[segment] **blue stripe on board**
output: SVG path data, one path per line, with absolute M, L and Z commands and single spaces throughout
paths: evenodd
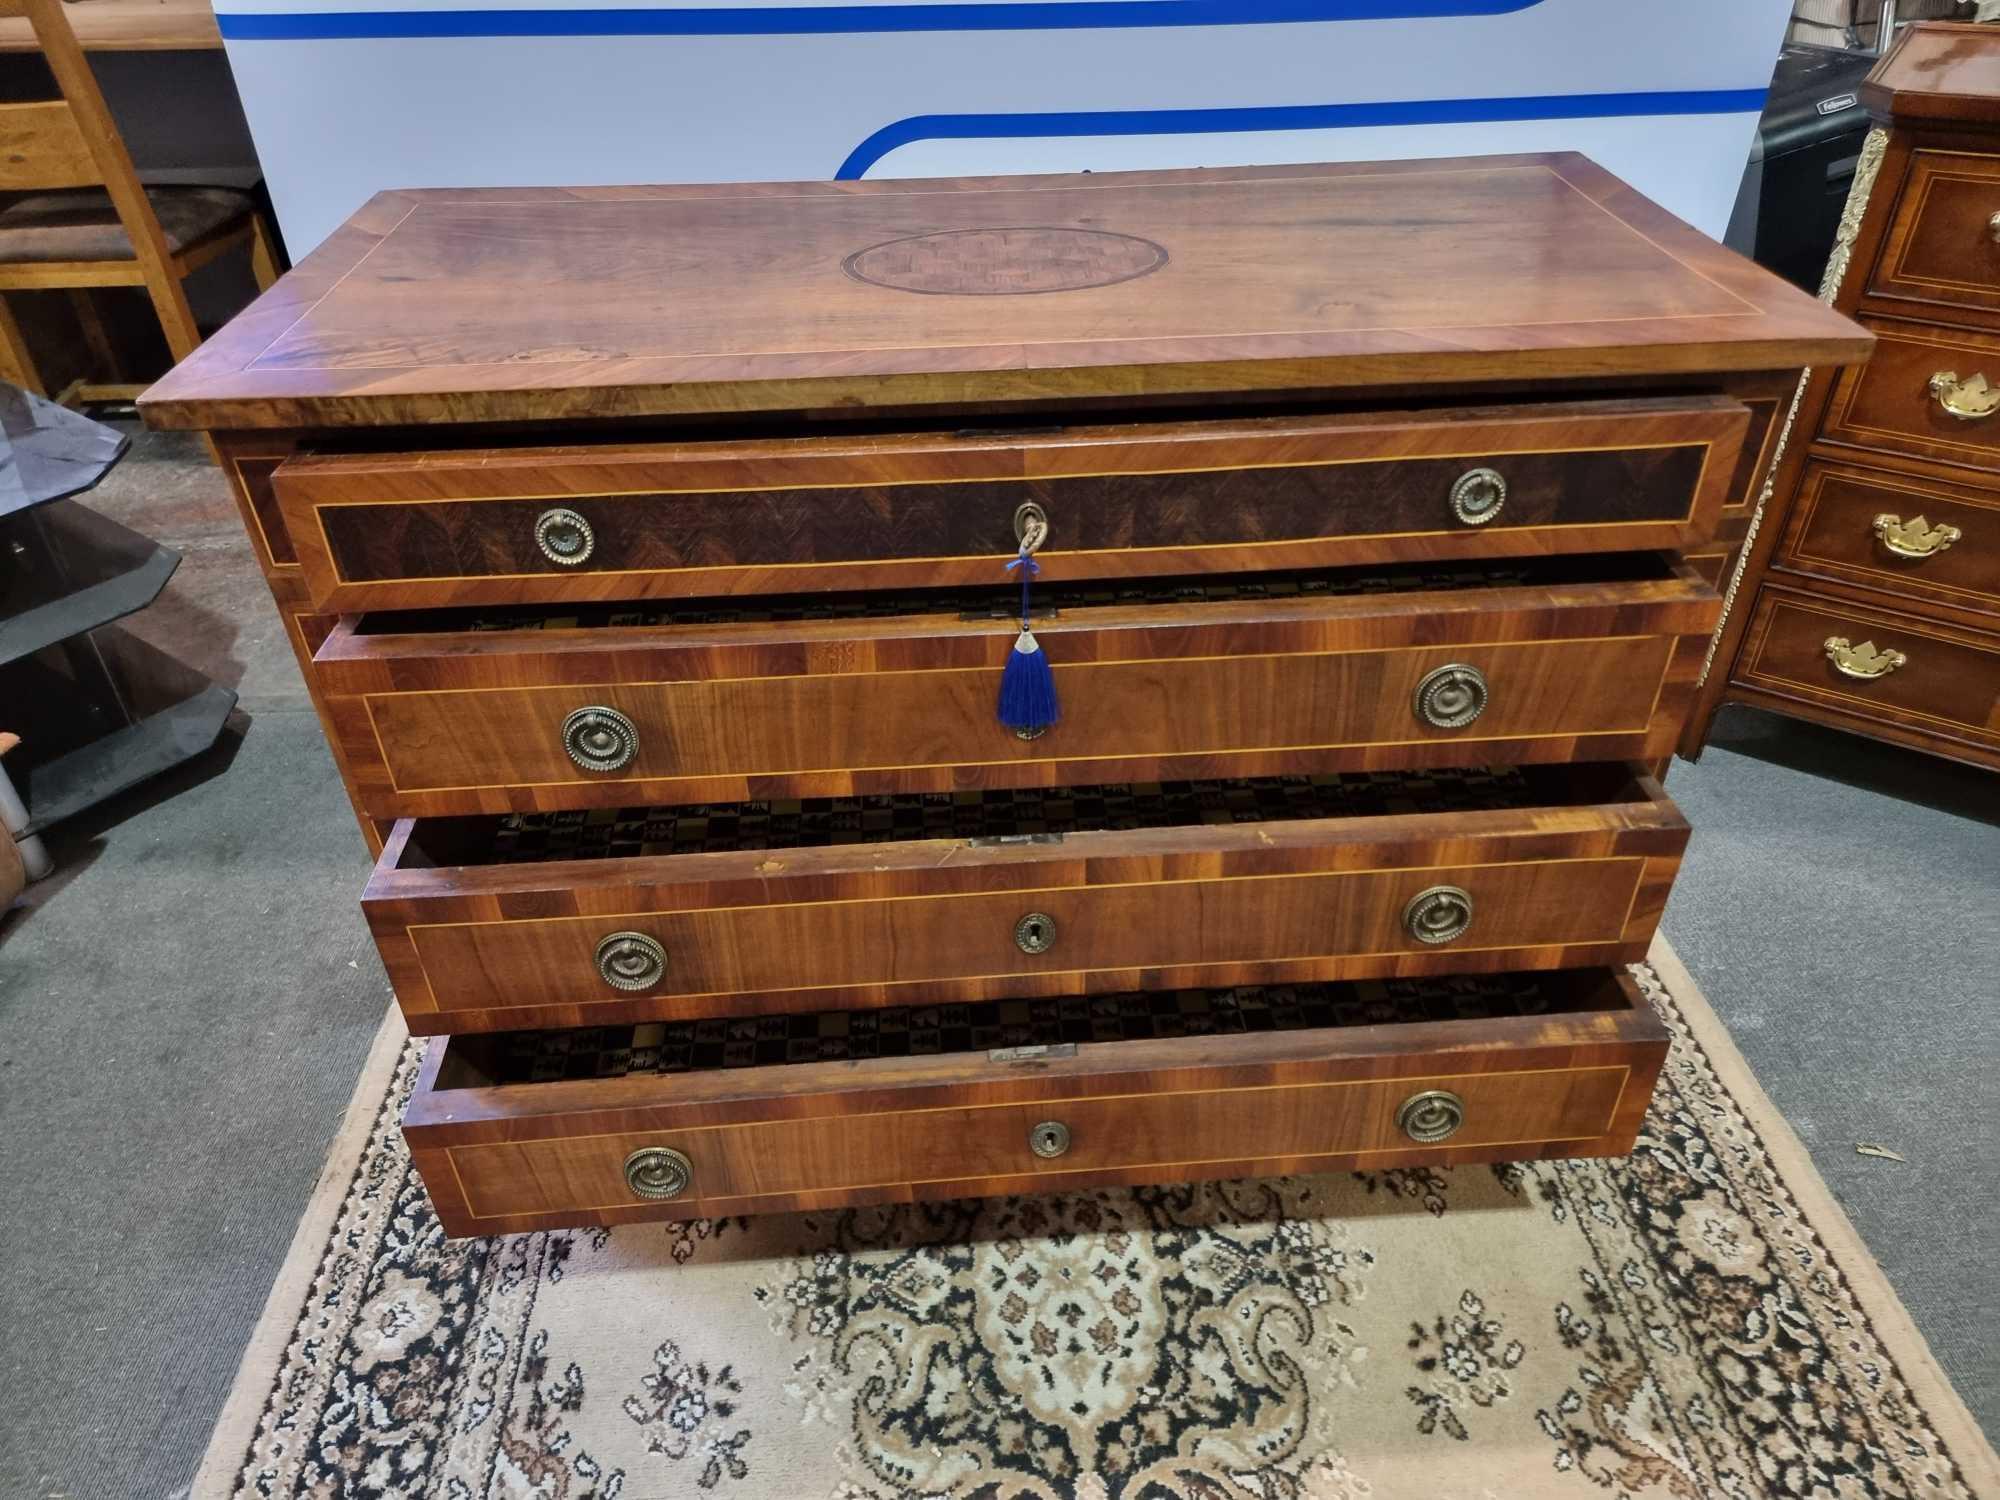
M 762 35 L 1215 26 L 1502 15 L 1534 8 L 1545 0 L 1063 0 L 1059 3 L 970 2 L 741 8 L 520 9 L 305 12 L 218 12 L 220 35 L 231 41 L 418 38 L 686 35 Z
M 850 153 L 835 175 L 842 180 L 859 179 L 889 151 L 920 140 L 1142 135 L 1273 131 L 1562 119 L 1761 112 L 1768 91 L 1757 89 L 1665 91 L 1236 108 L 923 115 L 896 121 L 871 134 Z

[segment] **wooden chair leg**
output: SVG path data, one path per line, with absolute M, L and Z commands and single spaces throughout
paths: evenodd
M 269 228 L 261 213 L 252 212 L 251 266 L 256 285 L 260 292 L 269 289 L 279 277 L 279 272 L 274 245 Z
M 201 344 L 201 338 L 183 284 L 163 269 L 158 277 L 148 275 L 146 287 L 174 360 L 178 362 L 191 356 Z
M 72 288 L 68 293 L 70 304 L 79 324 L 85 345 L 91 357 L 96 378 L 103 381 L 115 381 L 117 374 L 117 361 L 101 317 L 96 299 L 89 288 Z
M 33 361 L 30 351 L 4 294 L 0 294 L 0 378 L 38 395 L 46 395 L 46 389 Z

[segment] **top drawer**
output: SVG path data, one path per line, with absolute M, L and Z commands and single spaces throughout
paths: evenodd
M 1959 152 L 1923 150 L 1914 152 L 1887 239 L 1870 280 L 1869 293 L 1876 297 L 2000 311 L 2000 158 Z
M 1065 579 L 1291 569 L 1398 561 L 1686 547 L 1712 532 L 1748 422 L 1747 409 L 1728 398 L 1702 397 L 1069 429 L 1030 434 L 966 433 L 294 457 L 274 481 L 315 605 L 326 610 L 717 595 L 778 591 L 938 587 L 991 582 L 1014 547 L 1024 506 L 1040 506 L 1050 528 L 1041 555 Z

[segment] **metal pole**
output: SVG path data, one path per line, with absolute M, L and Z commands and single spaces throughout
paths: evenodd
M 1875 49 L 1878 56 L 1886 52 L 1893 38 L 1897 19 L 1897 0 L 1883 0 L 1879 18 Z

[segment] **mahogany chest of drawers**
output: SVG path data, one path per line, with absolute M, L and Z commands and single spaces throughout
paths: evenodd
M 1683 729 L 1721 605 L 1716 591 L 1800 367 L 1857 361 L 1869 338 L 1844 318 L 1708 242 L 1582 158 L 1565 156 L 959 181 L 384 194 L 148 395 L 148 419 L 214 435 L 378 863 L 361 901 L 411 1031 L 434 1039 L 404 1129 L 447 1230 L 460 1234 L 1138 1181 L 1628 1150 L 1665 1053 L 1666 1035 L 1621 966 L 1644 955 L 1689 833 L 1656 777 Z M 1054 722 L 1001 722 L 996 696 L 1024 623 L 1014 565 L 1031 554 L 1029 625 L 1061 706 Z
M 1821 296 L 1877 334 L 1877 351 L 1865 367 L 1814 369 L 1799 387 L 1782 458 L 1757 509 L 1756 541 L 1729 590 L 1730 606 L 1684 746 L 1698 752 L 1723 701 L 1741 701 L 1986 767 L 2000 768 L 2000 174 L 2000 27 L 1928 23 L 1906 29 L 1862 90 L 1879 123 L 1867 142 Z

